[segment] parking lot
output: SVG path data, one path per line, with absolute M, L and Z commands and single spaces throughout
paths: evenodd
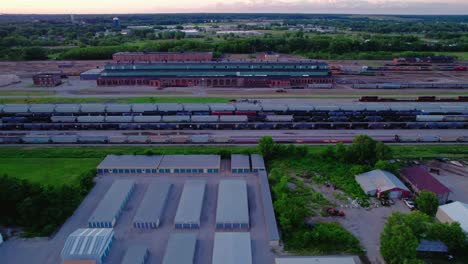
M 109 255 L 106 259 L 105 263 L 120 263 L 127 248 L 131 245 L 146 245 L 150 251 L 150 257 L 148 263 L 161 263 L 163 258 L 169 236 L 173 232 L 196 232 L 198 236 L 198 244 L 195 262 L 200 264 L 211 263 L 215 226 L 215 218 L 217 195 L 217 187 L 220 179 L 241 178 L 246 180 L 248 188 L 249 208 L 250 216 L 253 263 L 273 263 L 274 256 L 269 247 L 263 215 L 258 178 L 252 174 L 248 176 L 165 176 L 152 177 L 144 176 L 102 176 L 96 177 L 97 184 L 72 216 L 66 222 L 54 237 L 50 239 L 20 239 L 9 241 L 0 247 L 0 254 L 2 258 L 2 263 L 61 263 L 60 252 L 68 235 L 76 229 L 87 226 L 87 220 L 115 179 L 133 179 L 136 183 L 136 187 L 114 229 L 116 238 Z M 207 186 L 201 220 L 200 230 L 193 231 L 175 230 L 173 222 L 184 183 L 188 179 L 207 179 Z M 132 225 L 133 218 L 148 186 L 152 181 L 164 181 L 171 182 L 173 186 L 161 225 L 158 229 L 135 229 Z

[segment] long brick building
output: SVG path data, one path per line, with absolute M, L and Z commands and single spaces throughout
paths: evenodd
M 113 61 L 119 63 L 148 62 L 176 62 L 199 61 L 209 61 L 213 60 L 213 52 L 118 52 L 113 55 Z
M 333 84 L 334 80 L 327 64 L 322 62 L 311 61 L 291 62 L 213 62 L 175 62 L 131 63 L 115 63 L 107 64 L 99 79 L 97 80 L 97 84 L 101 86 L 136 85 L 148 85 L 158 87 L 189 87 L 193 86 L 210 87 L 279 87 L 283 88 L 294 87 L 305 87 L 316 84 Z

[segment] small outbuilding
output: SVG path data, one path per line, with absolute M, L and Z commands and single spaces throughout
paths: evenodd
M 449 195 L 451 191 L 444 185 L 427 171 L 424 167 L 420 166 L 409 167 L 404 169 L 400 171 L 400 175 L 401 179 L 408 183 L 414 191 L 418 193 L 423 190 L 429 191 L 435 193 L 438 197 L 440 204 L 444 204 L 447 202 Z
M 396 199 L 410 196 L 411 192 L 395 175 L 387 171 L 383 170 L 375 170 L 364 173 L 356 175 L 356 180 L 367 195 L 375 196 L 388 195 L 389 198 Z
M 266 171 L 265 164 L 264 160 L 262 156 L 257 154 L 253 154 L 251 155 L 252 171 L 256 173 L 262 171 Z
M 154 182 L 149 185 L 144 197 L 134 217 L 133 222 L 133 226 L 136 228 L 156 228 L 160 226 L 171 188 L 172 188 L 172 184 L 165 182 Z
M 439 206 L 436 214 L 436 218 L 443 223 L 449 223 L 458 222 L 465 233 L 468 235 L 468 204 L 463 203 L 458 201 L 455 202 Z
M 231 172 L 234 173 L 250 173 L 251 169 L 250 168 L 250 160 L 248 155 L 234 154 L 232 154 L 231 157 Z
M 69 235 L 61 252 L 61 256 L 64 264 L 89 263 L 101 264 L 109 253 L 110 249 L 115 238 L 113 228 L 80 228 Z
M 250 227 L 249 214 L 248 198 L 247 185 L 245 180 L 221 180 L 219 184 L 216 214 L 216 229 L 247 229 Z
M 200 221 L 204 200 L 206 185 L 206 180 L 188 180 L 184 185 L 174 221 L 175 228 L 180 229 L 184 228 L 189 229 L 198 229 L 200 226 Z

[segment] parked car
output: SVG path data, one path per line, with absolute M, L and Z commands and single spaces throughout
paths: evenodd
M 405 198 L 403 200 L 404 202 L 410 210 L 415 210 L 415 206 L 414 201 L 413 201 L 409 199 Z

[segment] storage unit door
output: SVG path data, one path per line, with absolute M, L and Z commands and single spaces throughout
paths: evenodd
M 396 199 L 400 198 L 402 194 L 402 192 L 400 191 L 393 191 L 389 192 L 389 198 Z

